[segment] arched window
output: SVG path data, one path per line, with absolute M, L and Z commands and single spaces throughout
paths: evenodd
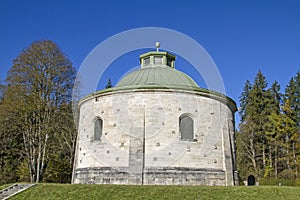
M 190 140 L 192 141 L 194 137 L 194 133 L 193 120 L 192 118 L 186 115 L 181 115 L 179 119 L 179 127 L 181 135 L 181 139 L 184 140 Z
M 103 120 L 101 118 L 97 118 L 94 123 L 94 140 L 97 141 L 95 140 L 100 140 L 102 135 L 103 125 Z

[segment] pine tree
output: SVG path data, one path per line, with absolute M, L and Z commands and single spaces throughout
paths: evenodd
M 253 128 L 255 143 L 255 148 L 257 152 L 256 155 L 257 155 L 256 159 L 258 164 L 259 174 L 260 178 L 264 173 L 264 169 L 266 168 L 266 145 L 267 147 L 265 132 L 265 126 L 264 126 L 268 119 L 266 114 L 270 113 L 269 112 L 268 107 L 269 98 L 270 98 L 269 92 L 267 92 L 267 83 L 266 79 L 263 74 L 259 71 L 256 76 L 255 79 L 253 86 L 253 91 L 252 89 L 250 93 L 249 110 L 249 114 L 253 123 Z
M 6 85 L 4 85 L 2 80 L 0 80 L 0 103 L 2 101 L 3 95 L 6 87 L 4 86 Z
M 292 152 L 292 155 L 288 155 L 287 161 L 287 165 L 291 168 L 289 160 L 292 158 L 293 167 L 295 176 L 299 178 L 298 172 L 300 161 L 300 148 L 299 140 L 300 134 L 300 80 L 300 74 L 298 71 L 295 76 L 291 78 L 285 90 L 285 96 L 284 100 L 285 106 L 283 107 L 285 115 L 285 119 L 286 123 L 287 124 L 291 125 L 285 128 L 289 130 L 285 130 L 286 135 L 286 139 L 290 141 L 286 141 L 287 144 L 290 143 L 290 146 L 286 145 L 287 153 L 289 148 L 290 152 Z
M 264 124 L 267 120 L 265 116 L 266 108 L 266 101 L 267 97 L 266 94 L 267 82 L 260 70 L 255 77 L 254 85 L 253 83 L 252 87 L 248 80 L 243 91 L 243 96 L 240 98 L 241 102 L 242 120 L 240 124 L 240 129 L 242 136 L 244 139 L 245 149 L 247 149 L 248 155 L 249 160 L 253 168 L 253 172 L 254 172 L 256 176 L 262 176 L 266 164 L 265 151 L 265 143 Z
M 291 108 L 291 109 L 295 111 L 294 114 L 294 116 L 292 116 L 293 119 L 296 123 L 297 127 L 300 127 L 300 72 L 296 72 L 298 73 L 293 77 L 290 80 L 285 90 L 285 101 L 288 100 L 289 100 Z
M 299 177 L 300 157 L 300 149 L 299 108 L 299 98 L 300 76 L 299 71 L 290 81 L 285 90 L 284 99 L 280 91 L 280 86 L 276 80 L 271 87 L 267 88 L 267 82 L 260 70 L 257 74 L 253 85 L 247 80 L 240 100 L 240 114 L 242 119 L 240 123 L 240 134 L 237 135 L 237 154 L 243 158 L 238 158 L 239 165 L 240 174 L 246 177 L 250 173 L 255 175 L 259 178 L 281 178 L 290 179 Z
M 247 152 L 249 163 L 247 163 L 251 165 L 256 176 L 261 177 L 266 176 L 267 172 L 272 164 L 272 154 L 268 151 L 272 151 L 272 150 L 268 136 L 266 133 L 269 128 L 268 124 L 269 120 L 269 117 L 274 110 L 279 110 L 279 105 L 280 93 L 279 95 L 280 86 L 275 82 L 270 89 L 267 89 L 268 84 L 264 75 L 259 71 L 256 76 L 253 85 L 247 80 L 242 94 L 240 99 L 241 105 L 240 113 L 242 118 L 240 125 L 240 130 L 242 137 L 243 142 L 245 146 L 244 148 Z
M 246 109 L 249 99 L 249 94 L 252 88 L 252 86 L 249 80 L 247 80 L 243 89 L 242 95 L 240 97 L 240 105 L 239 114 L 241 118 L 241 120 L 244 120 L 247 113 Z
M 272 85 L 270 89 L 267 90 L 266 95 L 266 106 L 267 104 L 265 114 L 267 117 L 267 119 L 264 125 L 265 139 L 265 143 L 267 144 L 267 148 L 266 153 L 269 155 L 266 159 L 266 164 L 264 173 L 264 177 L 267 178 L 277 178 L 278 172 L 278 143 L 277 139 L 278 135 L 277 126 L 279 125 L 278 118 L 280 118 L 280 103 L 281 101 L 280 86 L 276 80 Z
M 276 80 L 272 85 L 270 89 L 269 88 L 270 94 L 270 100 L 269 104 L 270 106 L 270 110 L 275 111 L 277 113 L 281 112 L 280 111 L 280 106 L 282 102 L 282 94 L 280 92 L 281 87 L 280 86 Z

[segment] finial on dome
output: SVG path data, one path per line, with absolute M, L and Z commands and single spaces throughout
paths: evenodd
M 158 52 L 159 51 L 160 43 L 158 42 L 155 43 L 156 47 L 156 51 Z

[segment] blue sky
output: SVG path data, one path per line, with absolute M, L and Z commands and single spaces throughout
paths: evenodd
M 161 1 L 120 1 L 116 0 L 102 1 L 87 0 L 83 1 L 65 1 L 61 0 L 43 1 L 0 0 L 0 78 L 5 79 L 7 71 L 12 65 L 12 61 L 20 52 L 34 41 L 44 39 L 49 39 L 57 43 L 78 69 L 90 51 L 107 38 L 126 30 L 141 27 L 162 27 L 172 29 L 184 33 L 202 45 L 210 55 L 216 64 L 223 78 L 227 94 L 237 102 L 245 82 L 248 78 L 252 82 L 259 69 L 266 76 L 270 84 L 276 79 L 283 89 L 290 78 L 296 74 L 300 65 L 300 1 L 295 0 L 235 1 L 198 0 L 172 1 L 167 0 Z M 119 58 L 108 68 L 100 82 L 101 88 L 106 81 L 109 76 L 115 85 L 118 79 L 131 68 L 138 65 L 138 55 L 146 51 L 141 50 L 130 53 Z M 189 74 L 200 86 L 205 87 L 199 75 L 185 60 L 179 58 L 176 64 L 177 68 Z

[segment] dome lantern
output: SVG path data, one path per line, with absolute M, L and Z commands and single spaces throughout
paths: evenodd
M 160 43 L 158 42 L 156 42 L 156 51 L 147 52 L 147 53 L 140 55 L 140 60 L 141 68 L 152 67 L 157 67 L 155 66 L 164 67 L 169 67 L 174 68 L 175 66 L 175 59 L 176 59 L 175 55 L 171 54 L 171 53 L 159 51 Z
M 157 51 L 151 51 L 140 55 L 140 60 L 141 68 L 133 71 L 127 74 L 120 80 L 116 86 L 116 89 L 141 88 L 164 88 L 175 89 L 192 90 L 196 90 L 200 87 L 193 80 L 193 79 L 184 73 L 179 71 L 174 68 L 175 64 L 175 55 L 165 51 L 158 51 L 159 43 L 156 43 Z

